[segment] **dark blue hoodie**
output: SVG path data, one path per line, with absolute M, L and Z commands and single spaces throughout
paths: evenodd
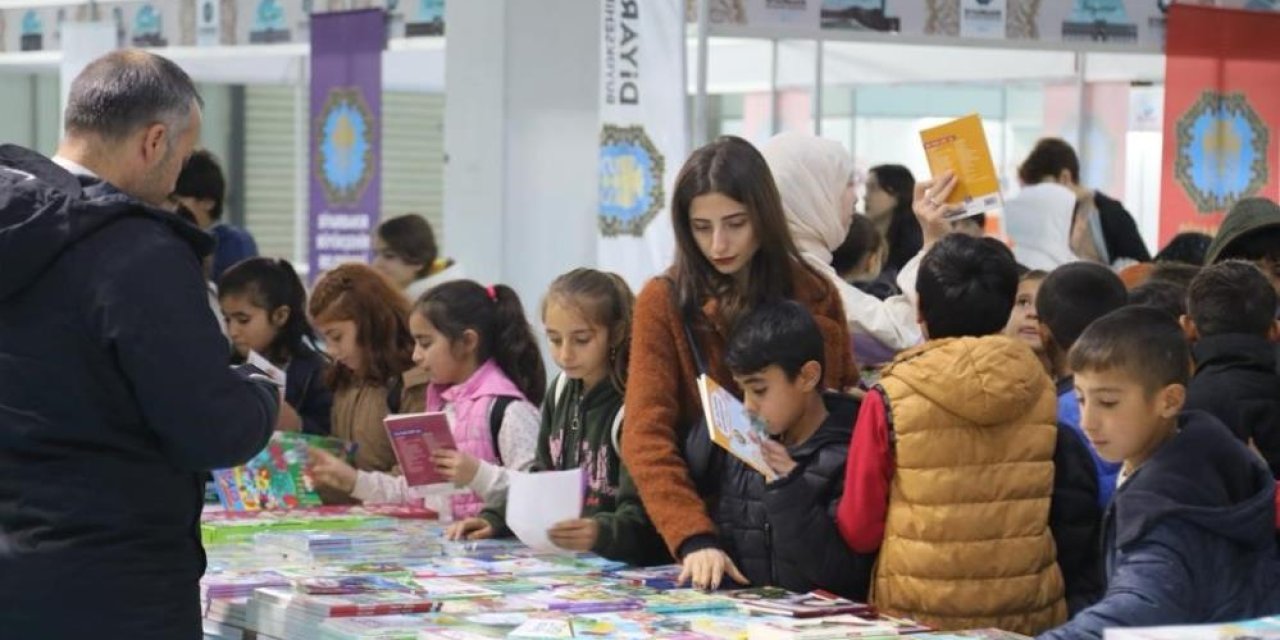
M 0 604 L 0 636 L 18 638 L 200 638 L 198 581 L 205 567 L 198 529 L 204 471 L 240 464 L 264 447 L 279 410 L 274 392 L 227 367 L 227 347 L 210 311 L 199 261 L 212 248 L 209 236 L 172 215 L 141 203 L 99 180 L 74 176 L 42 156 L 17 146 L 0 146 Z
M 1275 540 L 1275 483 L 1264 461 L 1236 439 L 1221 422 L 1204 412 L 1190 411 L 1181 414 L 1178 433 L 1167 442 L 1119 488 L 1103 522 L 1108 588 L 1104 598 L 1065 625 L 1040 637 L 1067 640 L 1102 638 L 1105 628 L 1229 622 L 1280 613 L 1280 568 L 1277 564 Z

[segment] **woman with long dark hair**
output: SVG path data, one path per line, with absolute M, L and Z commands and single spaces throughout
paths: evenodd
M 681 448 L 689 428 L 696 425 L 703 414 L 696 380 L 701 370 L 732 393 L 739 392 L 724 362 L 727 338 L 733 325 L 749 310 L 766 301 L 792 298 L 815 315 L 825 342 L 824 383 L 829 388 L 844 389 L 858 382 L 840 297 L 826 279 L 806 265 L 790 237 L 779 193 L 765 159 L 750 143 L 738 137 L 724 137 L 693 152 L 677 178 L 672 201 L 672 218 L 678 253 L 668 273 L 651 280 L 637 298 L 622 443 L 622 458 L 633 476 L 645 506 L 672 554 L 684 565 L 684 578 L 703 588 L 719 586 L 724 574 L 741 583 L 746 580 L 719 546 L 704 500 L 692 480 Z

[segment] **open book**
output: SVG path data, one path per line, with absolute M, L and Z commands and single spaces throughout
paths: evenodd
M 762 452 L 761 444 L 768 436 L 764 423 L 748 411 L 743 403 L 704 374 L 697 379 L 707 425 L 711 441 L 718 445 L 763 475 L 767 481 L 773 481 L 777 474 L 767 463 Z
M 396 457 L 408 486 L 413 487 L 449 482 L 446 477 L 437 472 L 431 461 L 432 451 L 457 448 L 446 414 L 438 412 L 428 413 L 391 415 L 383 420 Z

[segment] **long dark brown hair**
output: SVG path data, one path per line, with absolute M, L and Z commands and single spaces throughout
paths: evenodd
M 744 139 L 733 136 L 724 136 L 694 151 L 677 176 L 672 202 L 672 220 L 678 249 L 675 261 L 675 283 L 681 308 L 688 318 L 707 298 L 719 299 L 721 312 L 731 325 L 742 312 L 768 300 L 792 297 L 793 268 L 806 268 L 790 234 L 778 189 L 765 159 L 756 148 Z M 720 273 L 700 249 L 693 235 L 691 221 L 691 205 L 695 197 L 716 192 L 744 205 L 759 247 L 746 268 L 750 270 L 743 291 L 734 278 Z
M 491 358 L 532 404 L 540 405 L 546 392 L 546 374 L 536 339 L 526 318 L 520 298 L 513 289 L 501 284 L 487 288 L 469 279 L 444 283 L 429 289 L 418 301 L 413 308 L 453 344 L 462 338 L 467 330 L 473 330 L 478 336 L 477 363 L 482 363 Z
M 408 326 L 409 305 L 403 294 L 380 273 L 363 264 L 350 263 L 342 265 L 323 275 L 313 289 L 308 310 L 316 324 L 344 321 L 354 321 L 357 332 L 357 345 L 361 348 L 365 372 L 363 380 L 356 380 L 354 372 L 342 366 L 330 367 L 327 381 L 332 389 L 339 390 L 361 382 L 388 384 L 413 367 L 412 356 L 414 345 Z

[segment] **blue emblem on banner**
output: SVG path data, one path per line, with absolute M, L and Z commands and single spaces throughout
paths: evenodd
M 1211 213 L 1227 210 L 1238 200 L 1256 194 L 1267 182 L 1269 173 L 1267 159 L 1269 130 L 1249 104 L 1245 96 L 1239 93 L 1224 94 L 1206 90 L 1189 110 L 1178 119 L 1175 129 L 1177 152 L 1174 168 L 1175 178 L 1201 213 Z
M 599 196 L 600 202 L 599 225 L 602 236 L 611 237 L 623 235 L 642 236 L 647 226 L 664 206 L 665 196 L 663 184 L 665 161 L 641 126 L 619 127 L 605 124 L 600 138 L 599 175 Z
M 376 124 L 359 88 L 341 87 L 332 89 L 317 120 L 318 150 L 315 169 L 330 203 L 347 204 L 359 201 L 373 174 L 373 137 Z
M 259 0 L 254 14 L 250 36 L 250 44 L 266 44 L 290 41 L 290 33 L 288 29 L 286 12 L 284 8 L 278 0 Z
M 144 47 L 164 47 L 168 44 L 162 33 L 162 13 L 149 3 L 139 8 L 134 20 L 134 29 L 133 42 L 135 46 Z

